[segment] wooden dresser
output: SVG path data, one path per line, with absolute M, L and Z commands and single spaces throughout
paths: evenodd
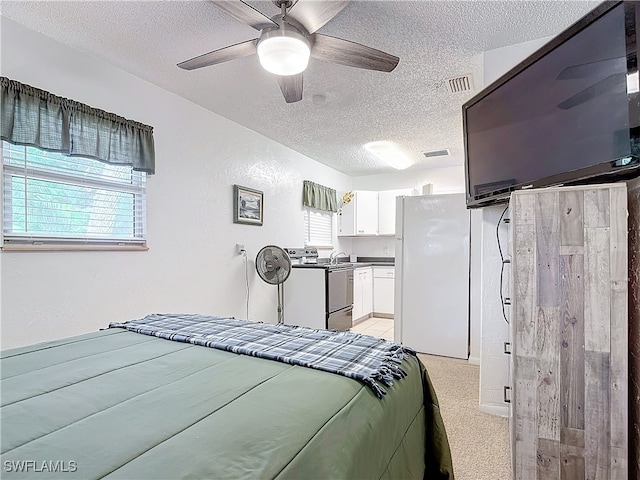
M 625 183 L 591 186 L 553 188 L 513 192 L 511 199 L 511 313 L 512 364 L 511 423 L 513 470 L 515 479 L 611 480 L 628 478 L 628 304 L 627 188 Z

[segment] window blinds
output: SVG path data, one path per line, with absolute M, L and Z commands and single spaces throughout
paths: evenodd
M 305 246 L 328 247 L 332 247 L 333 241 L 333 213 L 307 207 L 304 211 L 306 235 Z
M 110 165 L 96 160 L 48 152 L 32 147 L 19 146 L 3 142 L 3 228 L 4 244 L 76 243 L 145 245 L 146 232 L 146 174 L 133 170 L 131 166 Z

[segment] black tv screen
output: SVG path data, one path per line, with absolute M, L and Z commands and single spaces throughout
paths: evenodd
M 472 208 L 507 201 L 512 190 L 582 183 L 609 182 L 640 175 L 640 94 L 638 90 L 638 57 L 640 2 L 628 1 L 602 4 L 463 105 L 467 207 Z

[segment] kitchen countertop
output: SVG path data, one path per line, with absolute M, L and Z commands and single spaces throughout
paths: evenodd
M 293 264 L 292 268 L 315 268 L 322 269 L 348 267 L 359 268 L 373 266 L 387 266 L 391 267 L 395 266 L 395 259 L 388 257 L 359 257 L 357 262 L 340 261 L 335 265 L 330 265 L 328 259 L 319 259 L 318 263 L 312 264 Z

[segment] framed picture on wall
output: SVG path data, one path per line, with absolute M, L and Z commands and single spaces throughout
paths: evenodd
M 253 189 L 237 185 L 233 185 L 233 204 L 234 210 L 233 219 L 234 223 L 238 223 L 256 225 L 263 225 L 263 192 L 258 190 Z

